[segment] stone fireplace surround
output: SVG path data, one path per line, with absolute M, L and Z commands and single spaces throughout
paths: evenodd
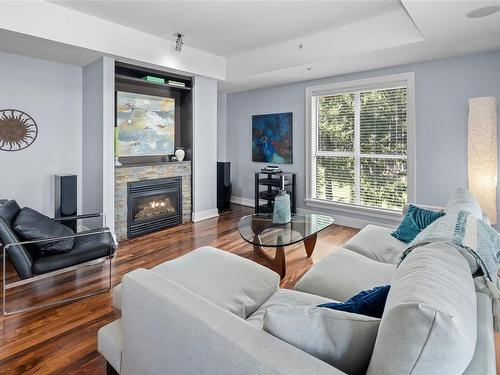
M 115 231 L 117 241 L 122 241 L 127 239 L 127 186 L 128 182 L 141 181 L 170 177 L 181 177 L 182 181 L 182 210 L 183 214 L 182 221 L 183 223 L 191 221 L 192 205 L 191 179 L 192 175 L 191 161 L 186 161 L 176 162 L 153 163 L 149 165 L 124 165 L 115 167 Z

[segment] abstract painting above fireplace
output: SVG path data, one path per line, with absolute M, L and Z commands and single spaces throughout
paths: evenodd
M 174 153 L 175 143 L 175 98 L 163 97 L 125 92 L 118 91 L 116 95 L 116 124 L 119 130 L 118 141 L 118 153 L 119 157 L 128 156 L 169 155 Z

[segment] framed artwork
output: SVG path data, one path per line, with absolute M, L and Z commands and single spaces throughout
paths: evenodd
M 117 142 L 117 156 L 123 157 L 132 156 L 167 155 L 174 154 L 175 146 L 175 99 L 173 98 L 139 94 L 127 92 L 117 91 L 116 100 L 116 125 L 118 129 Z
M 293 164 L 293 135 L 292 112 L 280 113 L 257 115 L 252 116 L 252 162 L 263 162 L 279 164 Z

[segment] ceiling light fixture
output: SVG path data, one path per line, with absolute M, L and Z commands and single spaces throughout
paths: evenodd
M 500 6 L 498 5 L 491 5 L 493 6 L 488 6 L 476 9 L 471 11 L 466 14 L 466 17 L 469 18 L 473 19 L 486 17 L 496 13 L 500 11 Z
M 181 33 L 175 33 L 174 35 L 178 36 L 177 37 L 175 49 L 177 52 L 181 52 L 182 51 L 182 47 L 184 43 L 182 39 L 182 37 L 185 35 Z

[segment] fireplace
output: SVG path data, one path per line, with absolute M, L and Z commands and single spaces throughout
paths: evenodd
M 181 177 L 173 177 L 134 182 L 128 182 L 127 206 L 128 210 L 127 225 L 127 235 L 130 238 L 182 223 L 182 204 Z

